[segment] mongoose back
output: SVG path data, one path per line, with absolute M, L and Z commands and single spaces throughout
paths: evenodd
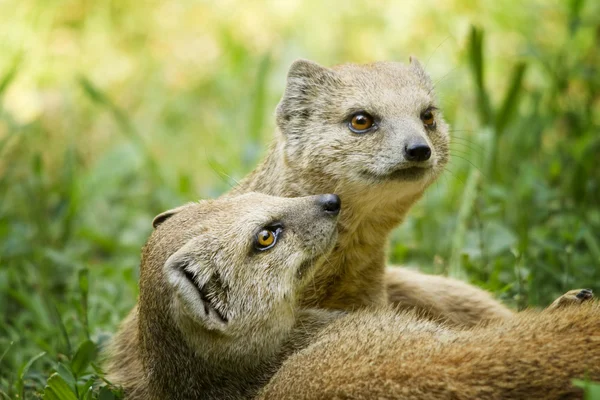
M 403 219 L 409 209 L 444 169 L 449 157 L 449 128 L 437 106 L 433 83 L 417 60 L 413 59 L 409 65 L 393 62 L 381 62 L 365 65 L 346 64 L 329 69 L 304 59 L 294 62 L 289 70 L 285 92 L 277 108 L 276 117 L 277 127 L 276 138 L 262 164 L 231 191 L 230 195 L 253 191 L 284 197 L 295 197 L 323 193 L 337 193 L 342 199 L 345 207 L 338 224 L 339 237 L 328 267 L 318 271 L 313 284 L 306 288 L 301 300 L 304 306 L 349 310 L 365 306 L 381 305 L 390 301 L 405 307 L 416 307 L 426 311 L 434 318 L 441 316 L 456 324 L 471 325 L 478 321 L 511 316 L 510 311 L 491 298 L 487 293 L 457 280 L 426 275 L 400 268 L 385 270 L 386 248 L 389 234 Z
M 579 305 L 560 306 L 566 300 L 576 299 L 575 304 L 591 297 L 590 291 L 582 290 L 574 297 L 568 293 L 548 309 L 541 312 L 531 310 L 519 313 L 509 320 L 492 322 L 466 329 L 453 328 L 421 317 L 417 312 L 390 310 L 369 311 L 362 310 L 335 321 L 308 347 L 291 356 L 283 365 L 258 397 L 262 399 L 436 399 L 561 399 L 582 398 L 582 390 L 571 383 L 574 378 L 600 381 L 600 304 L 590 300 Z
M 191 204 L 160 214 L 154 221 L 155 228 L 143 250 L 140 271 L 140 293 L 138 304 L 124 322 L 112 344 L 106 369 L 112 382 L 123 386 L 127 399 L 228 399 L 249 398 L 276 370 L 278 361 L 288 339 L 292 341 L 290 352 L 302 342 L 304 326 L 299 330 L 299 338 L 290 339 L 294 325 L 305 318 L 308 325 L 315 329 L 315 316 L 323 315 L 326 322 L 330 315 L 316 311 L 304 313 L 296 309 L 296 299 L 302 285 L 310 282 L 315 266 L 322 263 L 336 241 L 336 222 L 340 207 L 339 198 L 333 194 L 292 199 L 277 198 L 254 192 L 237 197 Z

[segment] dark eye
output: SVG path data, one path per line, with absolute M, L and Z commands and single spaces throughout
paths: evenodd
M 356 133 L 363 133 L 371 129 L 374 125 L 374 121 L 373 117 L 369 114 L 365 112 L 360 112 L 353 115 L 350 121 L 348 126 L 350 130 Z
M 433 127 L 435 123 L 435 120 L 434 115 L 431 109 L 426 109 L 421 115 L 421 119 L 426 126 L 429 127 Z
M 264 229 L 257 233 L 255 240 L 256 244 L 255 245 L 258 250 L 266 250 L 274 246 L 276 242 L 277 236 L 276 234 L 277 232 L 270 229 Z

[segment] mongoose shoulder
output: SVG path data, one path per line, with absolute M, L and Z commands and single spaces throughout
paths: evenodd
M 362 310 L 337 320 L 321 333 L 310 346 L 291 356 L 283 365 L 258 397 L 262 399 L 292 398 L 297 399 L 462 399 L 557 399 L 582 398 L 582 390 L 571 384 L 573 378 L 600 380 L 600 303 L 593 301 L 574 306 L 591 297 L 590 291 L 580 290 L 577 294 L 569 293 L 542 312 L 532 310 L 519 313 L 506 321 L 494 321 L 470 328 L 455 328 L 423 318 L 414 311 L 380 310 L 376 311 Z
M 344 210 L 339 220 L 339 237 L 327 269 L 318 270 L 313 284 L 302 295 L 302 305 L 346 310 L 392 302 L 427 310 L 435 317 L 443 316 L 456 324 L 471 325 L 480 320 L 504 318 L 512 313 L 480 289 L 440 277 L 431 283 L 426 275 L 397 268 L 386 270 L 386 248 L 390 231 L 401 222 L 410 208 L 422 195 L 424 191 L 443 171 L 449 156 L 449 128 L 437 106 L 433 83 L 417 59 L 412 59 L 409 65 L 395 62 L 379 62 L 366 65 L 346 64 L 328 69 L 306 59 L 294 62 L 289 70 L 285 92 L 277 108 L 276 116 L 277 128 L 276 137 L 264 161 L 228 195 L 233 195 L 250 191 L 256 191 L 276 196 L 293 197 L 327 193 L 337 193 L 344 203 Z M 458 307 L 451 304 L 455 300 L 469 296 L 471 301 Z M 434 298 L 420 295 L 433 289 L 444 294 Z
M 155 228 L 143 250 L 140 271 L 140 293 L 138 304 L 123 323 L 108 352 L 107 375 L 113 383 L 122 385 L 128 399 L 145 399 L 249 398 L 275 371 L 284 354 L 296 350 L 309 341 L 305 336 L 336 316 L 334 312 L 297 310 L 297 296 L 303 285 L 309 283 L 316 267 L 334 246 L 337 234 L 336 221 L 340 206 L 339 198 L 333 194 L 291 199 L 277 198 L 255 192 L 241 196 L 186 205 L 159 215 L 154 221 Z

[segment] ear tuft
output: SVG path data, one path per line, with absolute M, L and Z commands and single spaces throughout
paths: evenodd
M 422 65 L 416 57 L 411 55 L 409 58 L 410 65 L 411 67 L 419 76 L 426 75 L 425 71 Z
M 422 65 L 416 57 L 411 55 L 409 58 L 410 66 L 410 67 L 413 71 L 427 86 L 432 88 L 432 82 L 430 77 L 426 72 Z

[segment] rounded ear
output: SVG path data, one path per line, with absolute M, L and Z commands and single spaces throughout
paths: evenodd
M 284 94 L 276 110 L 276 121 L 281 130 L 284 131 L 290 121 L 296 117 L 306 119 L 311 113 L 311 107 L 314 107 L 314 101 L 320 90 L 328 90 L 336 84 L 336 73 L 332 70 L 309 60 L 300 59 L 293 62 L 288 72 L 286 86 Z
M 165 221 L 172 216 L 183 210 L 186 206 L 181 206 L 164 212 L 159 214 L 153 219 L 152 224 L 153 228 L 156 228 Z
M 289 69 L 287 77 L 289 82 L 290 78 L 311 78 L 320 76 L 320 75 L 325 72 L 329 70 L 315 62 L 309 60 L 303 59 L 298 59 L 293 62 Z
M 168 258 L 163 267 L 168 282 L 178 294 L 183 306 L 187 308 L 188 312 L 195 317 L 195 321 L 202 324 L 209 330 L 224 330 L 230 320 L 223 310 L 226 306 L 218 296 L 215 297 L 215 292 L 226 292 L 226 288 L 215 268 L 202 261 L 196 254 L 200 242 L 192 240 Z

